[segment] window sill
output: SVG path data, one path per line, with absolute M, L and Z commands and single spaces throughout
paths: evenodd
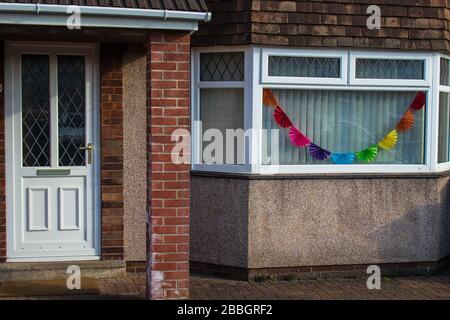
M 443 172 L 433 172 L 411 173 L 350 173 L 340 174 L 332 173 L 312 174 L 308 173 L 286 174 L 276 174 L 270 175 L 260 174 L 221 172 L 207 171 L 191 170 L 191 176 L 198 177 L 204 177 L 227 178 L 234 179 L 257 180 L 274 180 L 319 179 L 436 179 L 450 176 L 450 170 Z

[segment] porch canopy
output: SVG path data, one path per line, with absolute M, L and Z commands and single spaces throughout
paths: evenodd
M 76 11 L 80 13 L 81 27 L 123 28 L 144 29 L 187 30 L 198 30 L 198 21 L 209 21 L 211 17 L 203 0 L 167 0 L 163 1 L 153 0 L 61 0 L 43 1 L 27 0 L 23 1 L 13 0 L 0 0 L 0 24 L 44 26 L 66 26 L 68 16 Z

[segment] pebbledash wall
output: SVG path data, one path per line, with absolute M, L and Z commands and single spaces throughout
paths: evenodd
M 271 176 L 199 172 L 194 171 L 191 180 L 191 268 L 196 271 L 209 272 L 245 279 L 268 275 L 293 275 L 311 277 L 339 274 L 363 275 L 368 265 L 379 264 L 385 274 L 429 274 L 448 265 L 450 253 L 450 173 L 428 174 L 390 174 L 314 175 L 306 174 Z M 449 35 L 448 30 L 450 15 L 448 1 L 404 1 L 397 0 L 377 1 L 382 13 L 382 30 L 369 30 L 366 26 L 367 1 L 222 1 L 210 0 L 206 3 L 214 15 L 211 23 L 202 25 L 199 32 L 193 36 L 192 42 L 195 47 L 228 47 L 248 45 L 301 48 L 349 48 L 425 50 L 449 51 Z
M 320 276 L 324 272 L 364 273 L 367 265 L 375 264 L 382 265 L 385 274 L 402 273 L 430 273 L 442 267 L 450 253 L 450 199 L 449 176 L 401 176 L 385 177 L 381 176 L 351 177 L 340 176 L 306 177 L 242 177 L 196 173 L 192 176 L 191 251 L 192 268 L 197 271 L 219 273 L 245 279 L 266 274 L 289 274 L 301 272 L 302 276 Z
M 126 260 L 127 271 L 145 271 L 146 251 L 147 193 L 147 176 L 146 129 L 147 123 L 145 115 L 146 111 L 146 53 L 145 46 L 140 44 L 106 44 L 101 47 L 102 54 L 101 59 L 102 89 L 101 126 L 104 138 L 109 140 L 102 144 L 102 226 L 102 258 L 107 259 L 115 259 Z

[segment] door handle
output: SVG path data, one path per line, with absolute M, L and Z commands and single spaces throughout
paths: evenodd
M 88 164 L 92 164 L 93 155 L 93 151 L 94 147 L 92 143 L 88 143 L 85 147 L 81 147 L 78 149 L 82 150 L 86 150 L 88 153 Z

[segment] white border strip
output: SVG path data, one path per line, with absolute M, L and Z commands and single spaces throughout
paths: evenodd
M 66 20 L 74 8 L 79 9 L 81 14 L 81 27 L 111 27 L 130 28 L 161 29 L 198 30 L 198 21 L 211 21 L 211 12 L 200 12 L 165 10 L 143 9 L 108 7 L 82 6 L 52 5 L 40 4 L 0 3 L 0 24 L 35 25 L 39 25 L 66 26 Z

